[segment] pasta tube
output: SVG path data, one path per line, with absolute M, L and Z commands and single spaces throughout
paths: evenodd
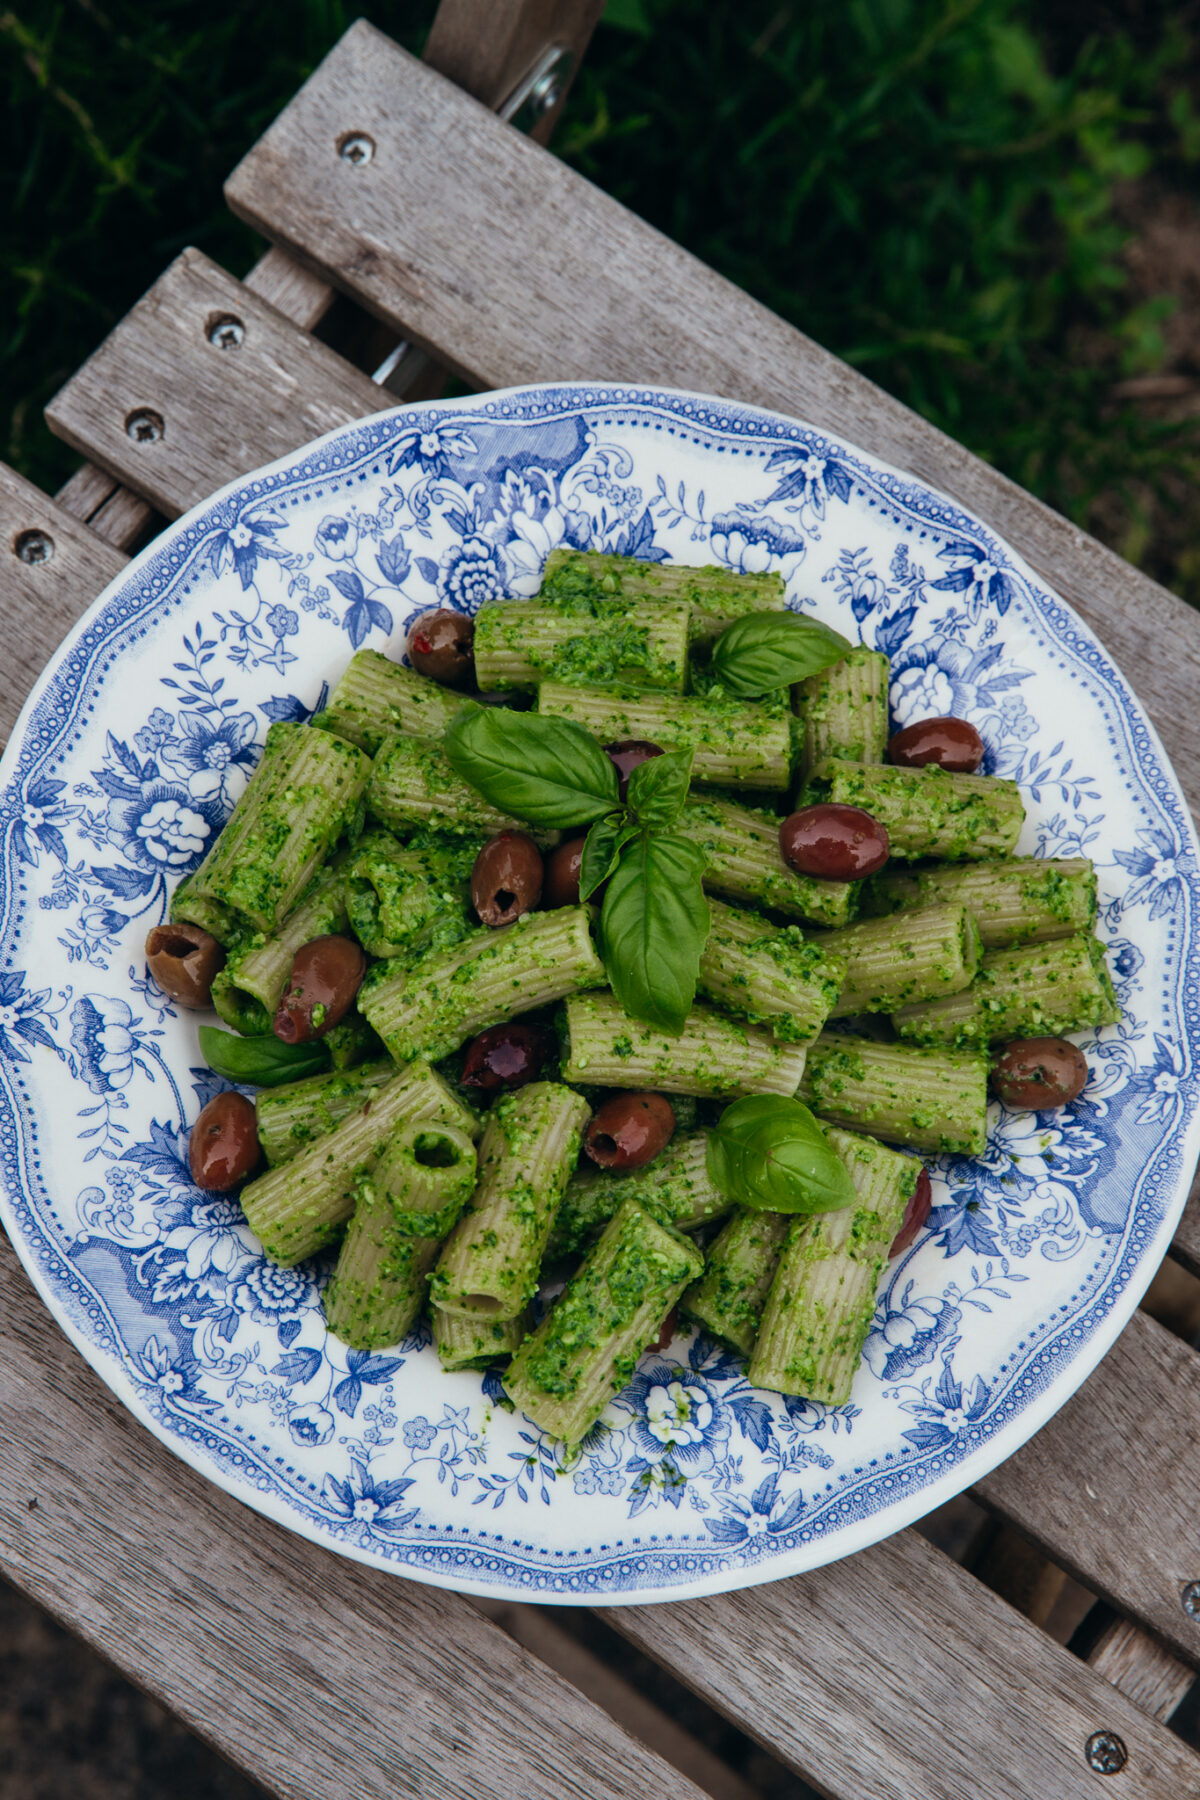
M 1105 959 L 1104 947 L 1090 935 L 1027 945 L 1011 951 L 997 951 L 985 956 L 973 983 L 963 992 L 903 1008 L 891 1016 L 899 1036 L 923 1044 L 981 1045 L 1011 1037 L 1054 1036 L 1118 1021 L 1120 1012 Z
M 400 731 L 420 738 L 439 739 L 463 702 L 461 696 L 376 652 L 364 648 L 355 653 L 334 690 L 324 711 L 315 717 L 312 724 L 353 743 L 373 756 L 387 736 Z
M 544 567 L 539 597 L 559 604 L 601 603 L 618 598 L 647 612 L 654 605 L 684 601 L 690 609 L 690 639 L 695 645 L 710 642 L 730 623 L 749 612 L 784 610 L 786 586 L 777 571 L 740 576 L 718 566 L 695 567 L 668 562 L 651 562 L 625 556 L 558 548 L 551 552 Z
M 538 710 L 540 714 L 574 720 L 604 743 L 627 738 L 647 739 L 665 748 L 693 750 L 693 779 L 725 786 L 785 791 L 791 782 L 790 718 L 780 704 L 658 694 L 624 689 L 591 688 L 547 681 L 539 689 Z
M 810 1048 L 798 1094 L 823 1120 L 930 1153 L 982 1154 L 986 1144 L 987 1064 L 985 1056 L 965 1051 L 880 1043 L 864 1038 L 824 1032 Z
M 686 1233 L 729 1212 L 731 1204 L 710 1181 L 707 1168 L 707 1131 L 678 1132 L 661 1154 L 642 1168 L 627 1174 L 581 1170 L 570 1177 L 546 1251 L 546 1264 L 582 1251 L 627 1198 L 634 1198 L 660 1223 Z
M 711 929 L 699 964 L 698 991 L 751 1021 L 767 1025 L 778 1040 L 805 1044 L 815 1037 L 836 1004 L 846 968 L 833 942 L 804 941 L 797 927 L 778 928 L 760 916 L 710 900 Z
M 487 602 L 476 615 L 473 647 L 477 684 L 482 691 L 528 688 L 547 680 L 596 684 L 622 683 L 637 688 L 683 691 L 687 677 L 690 610 L 685 601 L 661 602 L 649 608 L 615 597 L 568 605 L 534 601 Z
M 1012 853 L 1024 821 L 1024 806 L 1017 783 L 999 778 L 950 773 L 932 764 L 913 769 L 830 759 L 817 768 L 807 782 L 797 804 L 827 801 L 861 807 L 883 824 L 889 835 L 891 857 L 902 862 L 919 859 L 976 860 Z
M 705 888 L 735 901 L 763 904 L 790 917 L 829 927 L 843 926 L 853 917 L 858 889 L 850 883 L 818 879 L 796 873 L 783 861 L 779 841 L 780 817 L 713 798 L 692 797 L 675 829 L 704 848 L 707 862 L 703 878 Z
M 744 1355 L 750 1355 L 757 1337 L 762 1310 L 773 1281 L 780 1251 L 794 1220 L 790 1215 L 746 1208 L 737 1210 L 706 1253 L 703 1276 L 686 1291 L 680 1304 L 681 1311 L 712 1335 L 728 1341 Z
M 969 987 L 979 965 L 981 946 L 974 918 L 959 905 L 934 905 L 860 923 L 814 938 L 811 943 L 845 961 L 845 981 L 831 1015 L 837 1018 L 865 1012 L 889 1012 L 913 1002 L 934 998 Z
M 837 757 L 865 763 L 882 763 L 888 738 L 888 657 L 882 653 L 856 646 L 839 661 L 793 687 L 793 706 L 802 723 L 801 779 L 827 757 Z
M 985 949 L 1012 948 L 1024 942 L 1042 942 L 1093 930 L 1097 914 L 1096 870 L 1089 860 L 1021 858 L 970 863 L 899 872 L 888 868 L 863 885 L 869 911 L 887 913 L 939 903 L 962 905 L 973 914 Z
M 805 1047 L 780 1043 L 764 1028 L 739 1023 L 701 1004 L 694 1005 L 678 1035 L 671 1035 L 626 1015 L 611 992 L 574 995 L 565 1006 L 571 1050 L 562 1071 L 566 1081 L 730 1098 L 753 1093 L 794 1094 L 805 1068 Z

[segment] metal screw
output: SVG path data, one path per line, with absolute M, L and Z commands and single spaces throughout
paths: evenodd
M 45 532 L 39 529 L 30 529 L 19 534 L 14 543 L 15 554 L 23 563 L 34 565 L 48 562 L 53 557 L 55 549 L 54 540 Z
M 1192 1580 L 1181 1589 L 1181 1604 L 1185 1614 L 1194 1619 L 1200 1618 L 1200 1580 Z
M 374 140 L 366 133 L 357 132 L 344 135 L 338 142 L 338 150 L 341 158 L 356 167 L 366 166 L 373 158 L 375 150 Z
M 158 441 L 164 436 L 164 423 L 160 414 L 148 408 L 134 410 L 127 416 L 125 422 L 126 433 L 134 442 L 144 443 Z
M 210 320 L 208 328 L 208 339 L 211 344 L 221 349 L 230 349 L 239 347 L 245 339 L 245 328 L 243 322 L 233 315 L 220 315 Z
M 1088 1764 L 1094 1771 L 1106 1775 L 1118 1773 L 1128 1761 L 1128 1752 L 1122 1739 L 1111 1731 L 1101 1731 L 1092 1735 L 1087 1741 L 1085 1753 Z
M 574 54 L 565 46 L 550 46 L 541 54 L 498 110 L 499 117 L 524 132 L 530 132 L 561 100 L 574 67 Z

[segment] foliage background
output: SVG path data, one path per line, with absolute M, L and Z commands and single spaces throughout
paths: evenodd
M 1200 149 L 1194 8 L 1116 0 L 842 0 L 832 8 L 769 0 L 611 0 L 558 134 L 560 156 L 957 437 L 1191 598 L 1200 602 L 1193 409 L 1200 409 L 1200 229 L 1193 203 Z M 0 15 L 5 147 L 0 163 L 0 449 L 40 484 L 56 486 L 74 465 L 40 420 L 46 400 L 182 246 L 190 242 L 241 274 L 257 247 L 223 207 L 220 181 L 359 10 L 335 0 L 262 0 L 253 8 L 215 8 L 195 0 L 21 0 Z M 369 17 L 419 52 L 434 0 L 376 0 Z

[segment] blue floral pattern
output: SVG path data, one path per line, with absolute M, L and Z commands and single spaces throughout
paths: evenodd
M 397 410 L 342 431 L 200 507 L 144 553 L 93 610 L 49 671 L 5 759 L 0 809 L 0 1066 L 5 1222 L 50 1306 L 124 1399 L 183 1456 L 275 1517 L 352 1555 L 439 1583 L 565 1600 L 682 1595 L 803 1569 L 865 1543 L 957 1490 L 965 1457 L 999 1459 L 1086 1373 L 1131 1310 L 1169 1236 L 1197 1144 L 1196 844 L 1180 794 L 1134 701 L 1088 632 L 985 528 L 940 497 L 812 430 L 747 408 L 640 389 L 559 387 Z M 753 1390 L 738 1357 L 695 1333 L 646 1358 L 582 1447 L 568 1454 L 509 1408 L 494 1374 L 442 1374 L 423 1325 L 385 1354 L 353 1352 L 326 1332 L 320 1302 L 327 1264 L 282 1271 L 264 1260 L 235 1200 L 195 1189 L 187 1165 L 188 1125 L 224 1082 L 197 1064 L 194 1018 L 179 1013 L 146 972 L 140 944 L 236 802 L 272 720 L 309 718 L 357 646 L 401 654 L 406 623 L 421 610 L 535 593 L 547 555 L 564 545 L 784 574 L 790 601 L 890 655 L 896 724 L 953 710 L 981 730 L 989 770 L 1021 781 L 1030 807 L 1024 848 L 1097 861 L 1105 935 L 1125 1015 L 1086 1044 L 1090 1083 L 1075 1107 L 1048 1115 L 992 1112 L 986 1154 L 937 1165 L 930 1227 L 886 1273 L 851 1406 L 835 1409 Z

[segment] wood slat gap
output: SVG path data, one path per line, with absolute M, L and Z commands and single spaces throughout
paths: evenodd
M 1177 1710 L 1197 1679 L 1194 1670 L 1157 1643 L 1143 1630 L 1127 1619 L 1117 1619 L 1108 1626 L 1087 1659 L 1089 1666 L 1145 1711 L 1166 1723 Z

